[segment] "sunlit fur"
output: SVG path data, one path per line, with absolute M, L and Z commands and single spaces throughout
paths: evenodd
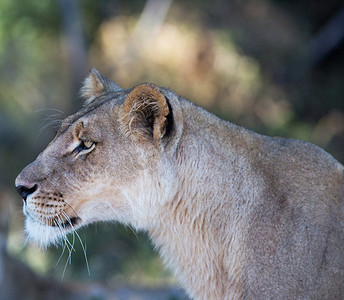
M 118 221 L 140 230 L 146 230 L 167 266 L 172 269 L 190 296 L 195 299 L 338 299 L 344 298 L 344 167 L 325 151 L 311 144 L 299 141 L 263 136 L 220 119 L 166 89 L 146 84 L 127 90 L 121 90 L 97 71 L 92 71 L 84 83 L 83 96 L 89 99 L 80 111 L 64 120 L 56 137 L 31 165 L 26 167 L 16 179 L 16 185 L 31 187 L 37 184 L 37 190 L 27 198 L 24 211 L 27 216 L 26 227 L 28 238 L 45 247 L 62 241 L 71 252 L 73 244 L 65 240 L 65 234 L 87 224 L 100 221 Z M 94 148 L 87 153 L 74 153 L 81 140 L 94 141 Z

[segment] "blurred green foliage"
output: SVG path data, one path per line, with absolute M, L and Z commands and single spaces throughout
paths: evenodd
M 77 21 L 68 19 L 68 0 L 23 1 L 0 0 L 0 125 L 0 186 L 2 190 L 13 191 L 14 178 L 24 166 L 35 158 L 53 136 L 56 129 L 52 125 L 39 134 L 42 122 L 63 118 L 81 105 L 71 81 L 82 82 L 69 65 L 76 55 L 71 52 L 72 46 L 67 37 L 75 22 L 80 22 L 83 45 L 79 45 L 85 55 L 85 71 L 81 70 L 82 76 L 86 76 L 86 70 L 94 66 L 126 88 L 140 82 L 149 81 L 164 85 L 222 117 L 265 134 L 297 138 L 313 142 L 325 148 L 342 162 L 344 161 L 344 42 L 340 43 L 318 63 L 311 61 L 312 41 L 343 5 L 340 1 L 333 0 L 310 5 L 307 1 L 281 1 L 264 0 L 236 1 L 214 0 L 172 1 L 166 17 L 149 11 L 146 18 L 161 18 L 159 22 L 147 25 L 143 20 L 144 1 L 98 1 L 86 0 L 75 1 L 80 17 Z M 171 274 L 164 270 L 146 235 L 117 224 L 98 224 L 79 231 L 86 244 L 91 273 L 88 277 L 81 245 L 76 241 L 71 265 L 66 268 L 65 278 L 106 281 L 110 284 L 128 283 L 154 286 L 171 283 Z M 43 254 L 29 245 L 24 246 L 21 234 L 23 228 L 19 197 L 13 196 L 14 205 L 9 238 L 9 251 L 29 264 L 38 272 L 61 278 L 68 256 L 66 252 L 56 268 L 55 266 L 62 249 L 52 249 Z

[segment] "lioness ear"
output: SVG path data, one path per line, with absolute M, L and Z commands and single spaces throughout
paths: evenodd
M 85 79 L 83 85 L 83 86 L 80 91 L 81 96 L 85 99 L 85 104 L 88 104 L 93 101 L 93 99 L 105 93 L 114 92 L 120 91 L 121 89 L 116 83 L 109 79 L 94 68 L 93 68 Z
M 156 145 L 160 144 L 161 139 L 165 134 L 168 123 L 169 116 L 171 113 L 167 100 L 163 94 L 157 86 L 150 84 L 143 84 L 134 88 L 129 94 L 124 102 L 121 114 L 121 127 L 127 135 L 132 135 L 139 140 L 152 141 Z

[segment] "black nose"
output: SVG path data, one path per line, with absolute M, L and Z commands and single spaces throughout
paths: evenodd
M 37 190 L 38 187 L 36 183 L 33 187 L 29 188 L 25 186 L 21 185 L 17 186 L 16 189 L 23 199 L 26 201 L 28 195 L 32 194 L 33 193 Z

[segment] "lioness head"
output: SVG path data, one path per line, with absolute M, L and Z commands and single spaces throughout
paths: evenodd
M 87 100 L 81 110 L 65 119 L 54 139 L 38 157 L 20 173 L 15 182 L 17 189 L 24 201 L 23 211 L 26 217 L 26 230 L 28 237 L 43 246 L 55 243 L 66 234 L 84 225 L 98 221 L 115 220 L 125 223 L 129 223 L 137 228 L 146 226 L 153 218 L 157 207 L 168 200 L 173 180 L 173 169 L 166 158 L 176 146 L 178 138 L 178 131 L 174 125 L 174 118 L 179 116 L 178 110 L 172 113 L 171 102 L 176 101 L 172 92 L 150 84 L 143 84 L 129 90 L 123 90 L 115 83 L 93 69 L 85 81 L 82 93 Z

